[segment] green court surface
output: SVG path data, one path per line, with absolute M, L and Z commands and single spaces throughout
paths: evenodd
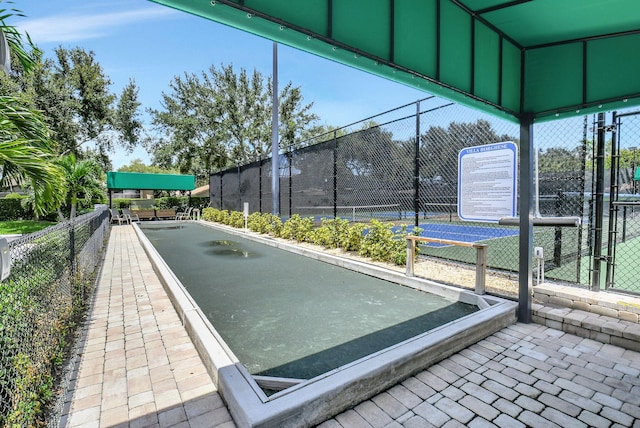
M 477 311 L 477 307 L 372 277 L 197 224 L 162 222 L 148 222 L 139 226 L 218 332 L 251 374 L 302 379 L 308 379 L 322 374 Z

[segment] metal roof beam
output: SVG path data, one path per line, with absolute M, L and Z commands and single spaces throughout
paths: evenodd
M 462 9 L 472 17 L 476 19 L 495 32 L 500 36 L 512 43 L 515 46 L 520 49 L 524 49 L 524 47 L 514 39 L 502 31 L 497 27 L 491 23 L 481 16 L 481 14 L 469 8 L 465 5 L 459 0 L 448 0 Z M 532 0 L 522 0 L 517 3 L 527 2 Z
M 640 29 L 632 30 L 620 32 L 598 35 L 565 40 L 536 45 L 526 47 L 525 50 L 530 50 L 551 47 L 558 46 L 566 44 L 586 42 L 605 39 L 610 38 L 627 36 L 640 34 Z
M 475 11 L 476 14 L 480 15 L 488 13 L 495 11 L 512 7 L 525 3 L 532 1 L 533 0 L 516 0 L 508 2 Z

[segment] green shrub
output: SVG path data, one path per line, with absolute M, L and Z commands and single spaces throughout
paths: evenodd
M 390 261 L 392 253 L 394 252 L 394 234 L 391 228 L 394 225 L 390 223 L 383 223 L 377 220 L 372 220 L 363 239 L 359 252 L 362 256 L 371 258 L 375 261 Z
M 208 196 L 204 197 L 192 197 L 191 200 L 191 206 L 195 208 L 201 209 L 201 210 L 208 206 L 210 202 L 210 198 Z M 187 205 L 188 203 L 188 196 L 187 198 Z
M 341 236 L 340 243 L 340 248 L 345 251 L 359 252 L 364 238 L 364 232 L 366 228 L 365 224 L 361 223 L 352 223 L 346 228 L 345 233 Z
M 0 200 L 0 221 L 30 219 L 34 217 L 32 210 L 27 207 L 28 204 L 22 202 L 27 201 L 28 197 L 16 194 L 10 194 Z
M 309 217 L 305 218 L 300 217 L 298 214 L 295 214 L 287 220 L 284 224 L 281 231 L 280 237 L 287 239 L 295 240 L 299 242 L 312 242 L 313 234 L 313 218 Z
M 115 208 L 119 209 L 126 208 L 130 208 L 132 203 L 131 199 L 125 199 L 117 198 L 119 199 L 114 199 L 112 200 L 112 204 Z
M 393 263 L 398 265 L 402 265 L 406 264 L 406 237 L 408 234 L 405 226 L 402 227 L 401 231 L 397 232 L 392 231 L 393 223 L 383 223 L 376 220 L 372 220 L 363 239 L 359 252 L 362 256 L 371 258 L 375 261 L 380 261 Z M 413 233 L 420 233 L 422 229 L 416 228 Z
M 370 258 L 375 261 L 389 262 L 399 265 L 406 265 L 406 242 L 407 230 L 405 225 L 399 232 L 393 232 L 393 223 L 384 223 L 373 219 L 368 226 L 361 223 L 350 224 L 348 220 L 336 218 L 332 219 L 322 219 L 320 226 L 314 229 L 313 217 L 302 218 L 296 213 L 283 224 L 280 217 L 267 213 L 254 212 L 248 216 L 247 227 L 252 231 L 301 242 L 308 242 L 328 248 L 340 248 L 345 251 L 352 252 L 358 252 L 361 256 Z M 245 226 L 243 212 L 222 210 L 208 207 L 203 209 L 202 218 L 207 221 L 211 221 L 229 225 L 240 229 Z M 416 227 L 411 233 L 419 235 L 422 230 Z M 419 247 L 416 247 L 416 256 L 419 252 Z
M 337 218 L 333 219 L 327 219 L 325 218 L 321 220 L 321 226 L 315 229 L 311 235 L 314 244 L 320 245 L 329 248 L 340 248 L 343 237 L 347 232 L 348 227 L 349 229 L 349 224 L 348 220 L 341 219 Z
M 218 210 L 215 217 L 215 221 L 220 223 L 223 224 L 227 225 L 229 224 L 230 214 L 228 210 Z
M 227 224 L 232 227 L 239 228 L 244 228 L 245 224 L 244 215 L 244 213 L 239 211 L 232 211 L 229 216 Z
M 187 207 L 188 203 L 188 197 L 184 196 L 179 197 L 173 196 L 163 197 L 157 198 L 155 204 L 158 208 L 163 209 L 167 209 Z
M 207 207 L 202 210 L 202 219 L 206 221 L 212 222 L 215 221 L 217 209 L 215 208 Z
M 253 212 L 255 213 L 250 214 L 247 221 L 248 228 L 256 233 L 265 234 L 269 233 L 269 229 L 271 221 L 271 214 L 267 213 Z
M 264 213 L 263 215 L 267 220 L 267 225 L 266 227 L 267 233 L 274 237 L 281 237 L 282 233 L 283 225 L 282 220 L 278 216 L 268 213 Z
M 247 221 L 247 225 L 248 229 L 257 233 L 264 234 L 266 233 L 266 227 L 267 223 L 260 212 L 252 212 L 248 217 Z

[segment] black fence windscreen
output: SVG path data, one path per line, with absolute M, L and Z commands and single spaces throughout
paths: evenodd
M 392 222 L 397 226 L 421 227 L 423 236 L 452 240 L 485 243 L 489 246 L 488 263 L 489 268 L 510 272 L 518 272 L 518 227 L 489 222 L 465 221 L 458 216 L 459 156 L 463 149 L 507 141 L 519 146 L 519 128 L 517 124 L 486 115 L 433 97 L 416 102 L 297 144 L 279 156 L 279 196 L 280 214 L 285 220 L 293 214 L 310 217 L 319 223 L 322 218 L 336 217 L 365 222 L 374 219 Z M 607 283 L 626 290 L 632 281 L 621 281 L 622 275 L 633 277 L 624 261 L 640 255 L 640 242 L 636 248 L 628 242 L 636 237 L 638 187 L 632 177 L 640 158 L 633 140 L 639 115 L 626 114 L 618 124 L 621 142 L 618 146 L 607 143 L 605 171 L 595 172 L 596 122 L 592 117 L 573 118 L 534 125 L 535 181 L 535 218 L 564 218 L 579 217 L 581 226 L 534 226 L 534 246 L 542 248 L 543 260 L 536 273 L 544 270 L 547 279 L 569 284 L 591 284 L 594 273 L 595 242 L 594 195 L 596 177 L 604 177 L 605 209 L 599 210 L 606 218 L 597 243 L 620 242 L 615 248 L 602 248 L 600 254 L 609 258 L 611 279 Z M 249 202 L 251 212 L 273 212 L 271 159 L 263 159 L 248 165 L 230 168 L 210 175 L 212 207 L 230 210 L 242 210 L 244 202 Z M 475 264 L 474 254 L 454 246 L 424 246 L 421 255 L 458 263 Z M 608 209 L 610 199 L 616 203 Z

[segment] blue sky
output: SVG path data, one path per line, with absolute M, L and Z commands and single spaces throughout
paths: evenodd
M 20 29 L 28 32 L 36 44 L 50 57 L 57 46 L 72 48 L 78 46 L 94 52 L 96 58 L 113 82 L 112 90 L 117 93 L 132 77 L 140 88 L 139 97 L 143 108 L 160 108 L 161 91 L 168 91 L 168 85 L 174 76 L 186 73 L 198 73 L 212 66 L 233 64 L 234 68 L 256 69 L 266 75 L 272 75 L 272 42 L 268 40 L 207 20 L 167 8 L 145 0 L 16 0 L 14 6 L 27 16 L 10 22 Z M 289 81 L 301 87 L 306 102 L 315 102 L 314 110 L 321 118 L 321 123 L 342 126 L 427 96 L 428 94 L 280 44 L 278 51 L 279 79 L 280 86 Z M 149 158 L 144 149 L 140 148 L 128 155 L 121 149 L 110 155 L 115 169 L 138 157 L 149 163 Z

